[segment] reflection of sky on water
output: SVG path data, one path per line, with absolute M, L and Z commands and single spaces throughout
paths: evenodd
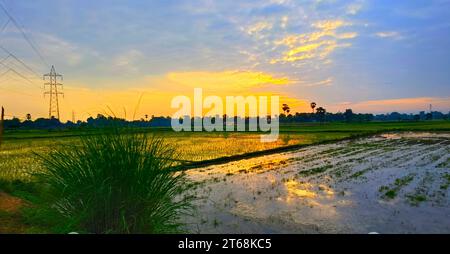
M 316 146 L 298 151 L 259 157 L 200 169 L 190 170 L 186 173 L 192 180 L 205 182 L 203 186 L 196 190 L 197 196 L 203 197 L 199 203 L 199 214 L 205 221 L 217 219 L 223 221 L 223 225 L 209 228 L 207 223 L 201 226 L 204 232 L 218 232 L 231 233 L 236 232 L 277 233 L 332 233 L 347 232 L 366 233 L 371 231 L 384 232 L 415 232 L 420 228 L 428 231 L 450 232 L 450 224 L 430 222 L 431 218 L 449 221 L 450 208 L 446 206 L 439 208 L 425 204 L 416 208 L 407 203 L 407 194 L 399 190 L 398 198 L 393 200 L 383 200 L 379 191 L 381 185 L 389 185 L 402 175 L 416 172 L 418 184 L 424 176 L 424 172 L 434 172 L 435 165 L 448 159 L 449 141 L 448 134 L 432 135 L 436 142 L 426 142 L 412 146 L 403 140 L 408 139 L 425 138 L 429 136 L 403 134 L 397 135 L 380 136 L 364 140 Z M 334 166 L 321 173 L 306 176 L 298 173 L 312 168 L 316 168 L 330 164 Z M 435 163 L 422 164 L 433 158 L 439 158 Z M 417 188 L 413 185 L 403 191 L 413 191 Z M 355 177 L 355 172 L 365 172 L 361 176 Z M 353 153 L 355 149 L 364 152 Z

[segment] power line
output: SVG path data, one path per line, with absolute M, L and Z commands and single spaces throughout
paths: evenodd
M 7 59 L 4 61 L 0 61 L 0 65 L 1 65 L 5 68 L 11 68 L 16 70 L 22 73 L 22 71 L 25 72 L 24 75 L 27 74 L 28 76 L 28 74 L 32 76 L 35 75 L 37 78 L 38 76 L 36 74 L 23 67 L 23 66 L 18 64 L 17 62 L 13 61 L 6 61 Z M 38 79 L 40 79 L 39 77 Z
M 2 87 L 0 87 L 0 90 L 2 90 L 18 94 L 27 96 L 34 97 L 34 96 L 30 94 L 17 91 L 9 89 Z
M 0 74 L 0 78 L 1 77 L 9 73 L 10 72 L 12 72 L 21 78 L 27 81 L 31 84 L 36 84 L 28 78 L 21 74 L 16 71 L 16 70 L 10 68 L 2 74 Z
M 4 72 L 0 74 L 0 77 L 2 77 L 9 73 L 9 70 L 11 69 L 9 69 Z
M 49 65 L 47 61 L 44 58 L 41 53 L 32 41 L 27 35 L 23 28 L 19 25 L 18 21 L 14 18 L 4 6 L 0 1 L 0 7 L 3 11 L 8 17 L 9 19 L 16 27 L 20 32 L 25 40 L 27 41 L 30 46 L 35 52 L 39 57 L 42 62 L 48 67 Z
M 2 63 L 6 61 L 10 56 L 11 55 L 8 55 L 5 57 L 1 60 L 0 59 L 0 63 Z
M 12 79 L 9 74 L 11 73 L 20 78 L 34 85 L 37 85 L 28 76 L 32 75 L 41 78 L 41 76 L 31 67 L 14 54 L 12 53 L 1 45 L 0 44 L 0 49 L 8 55 L 0 60 L 0 65 L 4 67 L 6 71 L 0 75 L 0 77 L 6 76 L 7 79 L 0 81 L 0 83 L 8 82 Z M 47 77 L 50 81 L 44 84 L 44 88 L 49 85 L 49 91 L 44 92 L 44 97 L 46 94 L 50 95 L 49 108 L 49 118 L 55 117 L 60 118 L 59 101 L 59 95 L 63 95 L 63 93 L 57 90 L 63 88 L 62 84 L 58 83 L 58 79 L 62 79 L 62 75 L 56 73 L 54 66 L 52 66 L 50 73 L 44 75 L 44 81 Z M 2 0 L 0 0 L 0 8 L 6 15 L 8 19 L 0 28 L 0 34 L 4 33 L 9 24 L 11 23 L 15 26 L 32 49 L 37 55 L 45 66 L 49 67 L 48 63 L 44 57 L 36 43 L 28 35 L 23 25 L 7 10 L 6 5 Z M 33 97 L 32 95 L 8 89 L 4 87 L 0 87 L 1 91 L 2 90 Z M 23 75 L 24 71 L 27 75 Z M 12 80 L 16 81 L 18 80 L 14 79 Z M 18 67 L 19 71 L 16 70 Z
M 36 86 L 36 87 L 40 88 L 40 86 L 29 78 L 24 75 L 20 73 L 14 69 L 1 62 L 0 61 L 0 65 L 4 66 L 6 69 L 6 71 L 1 74 L 0 73 L 0 77 L 2 77 L 12 72 L 14 74 L 25 80 L 31 84 Z
M 7 59 L 11 57 L 13 58 L 23 66 L 26 70 L 30 71 L 34 75 L 40 79 L 40 75 L 16 56 L 7 50 L 2 46 L 0 44 L 1 49 L 7 53 L 7 56 L 0 61 L 0 63 L 4 63 Z M 8 19 L 5 23 L 0 30 L 0 34 L 4 32 L 7 26 L 11 21 L 11 18 L 8 18 Z
M 18 62 L 24 67 L 28 70 L 32 72 L 35 75 L 40 78 L 40 75 L 24 62 L 18 58 L 15 54 L 12 53 L 2 46 L 0 44 L 0 49 L 1 49 L 11 57 Z
M 0 77 L 6 76 L 6 78 L 1 80 L 0 79 L 0 84 L 7 83 L 7 82 L 16 84 L 19 83 L 28 87 L 29 87 L 41 90 L 42 88 L 34 81 L 18 73 L 15 70 L 9 69 L 1 74 L 0 73 Z M 18 76 L 19 76 L 20 79 L 15 78 L 10 76 L 9 73 L 12 73 Z
M 10 19 L 8 19 L 5 23 L 0 30 L 0 33 L 3 33 L 10 21 Z
M 5 83 L 11 81 L 13 81 L 17 83 L 19 82 L 23 82 L 23 80 L 21 76 L 20 79 L 16 78 L 17 77 L 12 77 L 8 75 L 4 75 L 7 77 L 5 79 L 1 80 L 0 79 L 0 84 Z M 31 86 L 32 84 L 37 84 L 35 83 L 24 83 L 22 84 L 26 84 Z M 39 87 L 36 85 L 36 89 L 37 88 L 41 89 L 41 87 Z M 10 70 L 6 71 L 9 72 L 9 71 Z M 32 82 L 31 79 L 30 81 Z M 6 74 L 8 74 L 7 72 Z
M 2 65 L 4 67 L 8 67 L 16 70 L 24 74 L 24 75 L 31 76 L 36 79 L 41 79 L 41 76 L 25 67 L 21 64 L 17 62 L 17 60 L 15 61 L 11 61 L 5 62 L 7 61 L 1 62 L 0 60 L 0 65 Z
M 4 79 L 0 80 L 0 84 L 7 82 L 11 80 L 15 80 L 16 82 L 16 80 L 8 76 Z

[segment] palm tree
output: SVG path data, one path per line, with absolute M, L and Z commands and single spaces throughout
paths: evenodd
M 313 114 L 314 112 L 315 107 L 316 109 L 317 104 L 315 102 L 311 102 L 311 105 L 310 103 L 312 110 Z
M 283 104 L 282 107 L 282 109 L 285 113 L 286 115 L 286 111 L 288 114 L 290 112 L 290 108 L 287 104 Z

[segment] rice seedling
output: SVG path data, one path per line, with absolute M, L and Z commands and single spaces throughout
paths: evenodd
M 45 170 L 40 173 L 35 174 L 36 180 L 45 187 L 43 201 L 38 209 L 43 209 L 45 216 L 53 216 L 52 221 L 58 221 L 57 225 L 63 231 L 74 231 L 88 233 L 168 233 L 179 232 L 180 228 L 179 216 L 189 211 L 189 200 L 181 196 L 187 185 L 184 174 L 174 172 L 170 169 L 173 165 L 173 159 L 176 154 L 175 149 L 161 138 L 153 136 L 148 138 L 146 134 L 126 134 L 123 130 L 113 129 L 98 135 L 80 137 L 79 145 L 58 146 L 46 155 L 38 154 Z
M 414 180 L 415 174 L 410 174 L 403 177 L 395 179 L 394 183 L 392 184 L 391 188 L 387 186 L 381 186 L 379 190 L 379 192 L 384 192 L 383 196 L 382 197 L 389 199 L 393 199 L 397 197 L 398 193 L 402 188 L 410 183 Z

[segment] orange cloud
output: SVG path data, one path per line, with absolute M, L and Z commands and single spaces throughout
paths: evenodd
M 230 91 L 243 90 L 268 85 L 285 85 L 292 82 L 286 77 L 274 77 L 273 75 L 261 72 L 239 71 L 224 71 L 222 72 L 177 72 L 169 73 L 166 77 L 168 81 L 173 82 L 179 85 L 192 88 L 196 87 L 203 88 L 209 88 L 221 91 Z
M 192 97 L 194 88 L 198 87 L 204 89 L 205 96 L 214 95 L 224 98 L 228 96 L 264 95 L 257 91 L 262 87 L 286 85 L 292 82 L 288 77 L 278 77 L 264 72 L 234 71 L 211 72 L 203 71 L 195 72 L 173 72 L 163 76 L 151 77 L 125 82 L 110 82 L 108 88 L 89 88 L 82 83 L 67 81 L 64 86 L 65 97 L 60 100 L 61 121 L 72 120 L 72 110 L 75 114 L 75 120 L 84 120 L 90 116 L 95 116 L 99 113 L 113 115 L 132 120 L 136 109 L 135 119 L 139 119 L 147 115 L 161 115 L 170 116 L 177 110 L 170 108 L 170 102 L 175 96 L 182 95 Z M 8 116 L 16 116 L 23 119 L 28 112 L 35 118 L 48 116 L 48 97 L 43 99 L 42 92 L 36 88 L 28 95 L 16 94 L 12 92 L 2 91 L 0 95 L 0 102 L 6 108 Z M 265 95 L 272 95 L 267 92 Z

